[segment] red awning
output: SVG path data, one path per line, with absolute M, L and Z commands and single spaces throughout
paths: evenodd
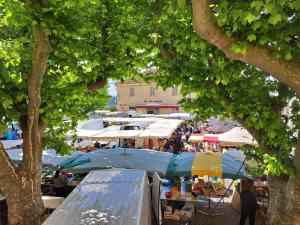
M 137 105 L 136 108 L 152 108 L 150 109 L 157 108 L 173 108 L 178 109 L 181 107 L 178 105 Z
M 216 143 L 214 142 L 219 142 L 219 141 L 218 137 L 206 136 L 203 137 L 204 142 L 211 142 Z

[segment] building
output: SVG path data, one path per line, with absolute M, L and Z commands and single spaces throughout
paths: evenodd
M 181 112 L 181 107 L 178 103 L 181 98 L 180 91 L 180 87 L 175 86 L 171 88 L 164 90 L 160 87 L 157 87 L 155 83 L 147 83 L 143 81 L 136 82 L 131 80 L 127 80 L 123 83 L 119 82 L 116 83 L 118 103 L 117 104 L 117 110 L 125 112 L 127 111 L 134 110 L 140 113 L 145 114 L 167 114 L 172 113 Z

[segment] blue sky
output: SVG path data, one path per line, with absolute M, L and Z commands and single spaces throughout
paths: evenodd
M 117 93 L 115 85 L 115 81 L 110 79 L 108 81 L 108 92 L 110 96 L 117 96 Z

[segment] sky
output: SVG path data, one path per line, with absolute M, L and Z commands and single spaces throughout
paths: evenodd
M 115 85 L 115 81 L 110 79 L 108 81 L 108 92 L 110 96 L 117 96 L 116 86 Z

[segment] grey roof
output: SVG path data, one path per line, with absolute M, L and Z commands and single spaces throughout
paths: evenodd
M 61 224 L 66 225 L 134 225 L 138 224 L 150 225 L 151 214 L 150 209 L 150 195 L 146 172 L 141 170 L 129 170 L 116 169 L 112 170 L 105 170 L 91 171 L 81 183 L 52 214 L 42 225 L 57 225 Z

